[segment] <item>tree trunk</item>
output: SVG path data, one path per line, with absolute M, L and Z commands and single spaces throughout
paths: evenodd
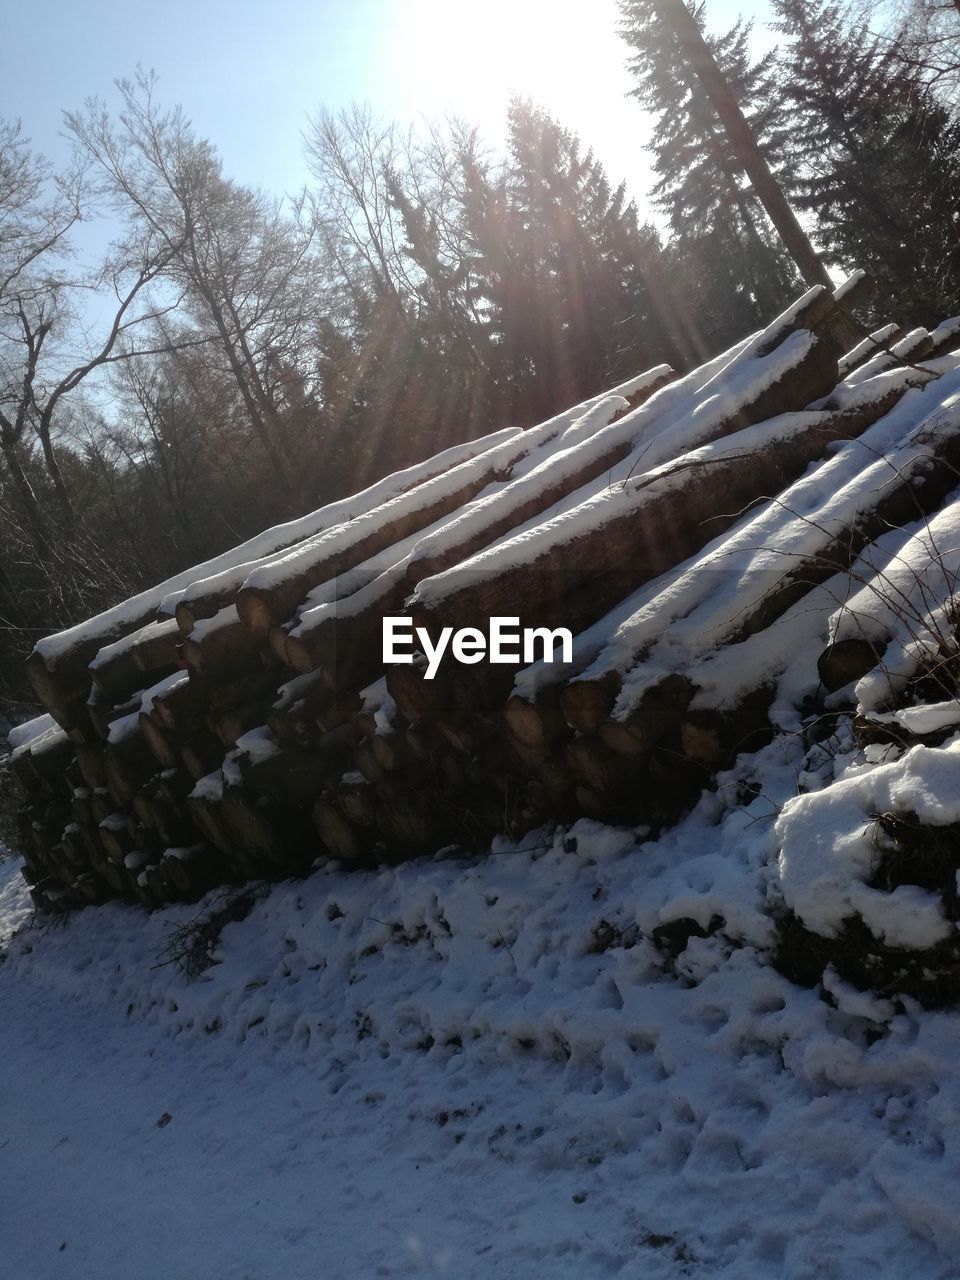
M 45 412 L 41 415 L 38 430 L 46 467 L 52 482 L 67 529 L 72 530 L 76 522 L 76 515 L 72 501 L 63 476 L 52 440 L 50 414 Z
M 665 26 L 673 32 L 690 66 L 700 81 L 730 140 L 738 159 L 782 240 L 808 285 L 820 284 L 832 288 L 830 277 L 792 210 L 759 148 L 750 125 L 743 113 L 730 86 L 703 37 L 692 12 L 682 0 L 653 0 L 653 6 Z

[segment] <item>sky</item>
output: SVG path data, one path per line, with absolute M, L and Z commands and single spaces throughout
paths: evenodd
M 42 5 L 0 0 L 0 118 L 19 119 L 34 148 L 59 165 L 69 156 L 61 116 L 96 95 L 118 109 L 115 79 L 134 76 L 138 65 L 158 75 L 157 98 L 162 107 L 181 104 L 197 132 L 219 148 L 227 176 L 278 195 L 297 191 L 310 181 L 301 135 L 321 106 L 334 110 L 367 100 L 378 115 L 407 124 L 452 113 L 477 126 L 492 149 L 503 141 L 508 100 L 514 92 L 531 98 L 594 149 L 614 186 L 623 180 L 645 217 L 655 217 L 645 197 L 654 182 L 646 150 L 651 120 L 629 94 L 634 82 L 625 65 L 630 51 L 616 32 L 620 20 L 617 0 L 271 0 L 172 0 L 134 5 L 116 0 L 44 0 Z M 115 310 L 107 289 L 86 295 L 71 360 L 95 349 Z M 100 216 L 74 229 L 72 240 L 80 267 L 94 267 L 122 228 L 111 216 Z M 774 38 L 762 25 L 770 0 L 707 0 L 710 29 L 723 30 L 742 14 L 757 20 L 757 46 Z
M 355 100 L 368 100 L 379 113 L 405 122 L 450 111 L 478 124 L 493 145 L 502 134 L 506 101 L 513 90 L 528 95 L 594 147 L 614 183 L 626 178 L 631 193 L 641 201 L 650 179 L 644 148 L 648 125 L 640 106 L 626 96 L 633 84 L 624 64 L 628 50 L 617 35 L 617 0 L 313 0 L 273 0 L 272 5 L 245 0 L 171 0 L 155 5 L 89 0 L 51 0 L 41 6 L 5 0 L 0 55 L 0 116 L 19 118 L 37 148 L 56 159 L 64 154 L 60 114 L 95 94 L 115 103 L 114 78 L 133 75 L 138 63 L 158 73 L 160 101 L 182 104 L 198 131 L 219 146 L 228 175 L 279 193 L 297 189 L 308 180 L 299 134 L 320 105 L 335 109 Z M 767 0 L 707 0 L 711 27 L 724 28 L 741 12 L 763 18 Z

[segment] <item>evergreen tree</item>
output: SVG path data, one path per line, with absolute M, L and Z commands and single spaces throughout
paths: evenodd
M 696 311 L 706 345 L 713 348 L 770 319 L 797 288 L 799 278 L 787 254 L 779 245 L 761 204 L 743 172 L 734 148 L 672 28 L 663 21 L 653 0 L 621 0 L 622 36 L 634 52 L 629 64 L 638 82 L 633 95 L 658 118 L 650 146 L 659 180 L 652 195 L 669 220 L 674 275 Z M 768 164 L 782 176 L 787 122 L 772 55 L 752 63 L 748 52 L 749 26 L 739 23 L 721 37 L 706 37 L 708 46 L 749 121 Z M 703 5 L 693 12 L 698 25 L 703 28 Z
M 528 102 L 514 99 L 509 111 L 509 160 L 504 169 L 497 173 L 473 164 L 465 169 L 466 214 L 484 290 L 484 312 L 489 323 L 494 375 L 502 401 L 516 420 L 534 421 L 648 365 L 667 359 L 682 364 L 695 351 L 664 287 L 656 232 L 639 224 L 634 204 L 627 202 L 622 186 L 614 190 L 592 151 L 584 151 L 578 138 Z
M 878 283 L 879 316 L 886 320 L 893 305 L 898 321 L 931 322 L 960 308 L 960 120 L 927 93 L 921 79 L 905 69 L 885 37 L 871 35 L 865 19 L 835 0 L 775 0 L 780 29 L 788 39 L 781 56 L 782 73 L 793 105 L 795 124 L 791 144 L 799 202 L 817 216 L 820 237 L 831 258 L 847 268 L 863 267 Z

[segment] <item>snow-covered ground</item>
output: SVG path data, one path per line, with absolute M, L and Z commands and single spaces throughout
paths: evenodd
M 775 875 L 774 819 L 796 788 L 804 748 L 788 737 L 741 761 L 689 818 L 655 842 L 591 823 L 468 863 L 432 859 L 370 874 L 329 871 L 271 887 L 209 947 L 208 967 L 191 977 L 171 959 L 182 926 L 223 899 L 152 913 L 116 904 L 77 913 L 64 924 L 33 921 L 14 857 L 0 863 L 0 933 L 8 955 L 0 970 L 0 1255 L 3 1275 L 25 1280 L 194 1280 L 365 1280 L 369 1277 L 547 1278 L 956 1277 L 960 1240 L 960 1017 L 910 1006 L 879 1023 L 875 1005 L 835 983 L 839 1008 L 777 975 L 766 958 L 771 926 L 763 905 Z

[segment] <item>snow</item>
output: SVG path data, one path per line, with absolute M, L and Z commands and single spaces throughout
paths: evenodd
M 335 556 L 347 555 L 371 536 L 388 529 L 393 522 L 407 520 L 437 503 L 451 498 L 470 485 L 491 479 L 508 470 L 571 420 L 566 413 L 540 427 L 526 432 L 514 433 L 494 446 L 380 505 L 366 510 L 347 523 L 338 525 L 300 543 L 292 549 L 253 568 L 241 584 L 248 589 L 269 589 L 295 578 L 299 573 L 319 567 Z
M 893 1002 L 859 990 L 839 977 L 831 964 L 824 971 L 823 987 L 834 999 L 839 1009 L 846 1014 L 880 1024 L 888 1024 L 895 1015 L 895 1006 Z
M 957 1011 L 926 1012 L 893 988 L 863 993 L 828 966 L 817 991 L 793 986 L 773 968 L 777 912 L 788 906 L 808 929 L 831 938 L 855 915 L 888 947 L 922 953 L 958 936 L 939 895 L 911 883 L 884 890 L 871 883 L 885 849 L 877 814 L 911 815 L 933 829 L 960 824 L 960 734 L 944 746 L 858 750 L 848 720 L 838 720 L 832 746 L 805 747 L 802 703 L 817 686 L 816 658 L 829 637 L 867 633 L 887 645 L 883 667 L 856 685 L 861 708 L 873 713 L 945 633 L 960 557 L 960 496 L 929 521 L 885 532 L 850 568 L 813 588 L 775 623 L 744 637 L 739 631 L 774 579 L 824 548 L 898 476 L 915 480 L 930 466 L 930 445 L 960 428 L 960 371 L 947 358 L 938 383 L 912 390 L 857 442 L 841 443 L 776 500 L 752 511 L 688 562 L 639 590 L 576 639 L 573 663 L 520 672 L 515 692 L 531 697 L 546 678 L 614 669 L 625 675 L 616 715 L 667 672 L 683 671 L 698 689 L 693 707 L 725 708 L 763 681 L 771 686 L 774 742 L 737 760 L 686 818 L 659 837 L 589 821 L 497 842 L 482 858 L 425 856 L 403 865 L 348 872 L 321 858 L 311 878 L 251 888 L 248 914 L 200 940 L 195 973 L 177 961 L 190 934 L 238 890 L 214 890 L 202 903 L 147 912 L 115 902 L 50 923 L 33 917 L 15 857 L 0 857 L 0 1091 L 10 1100 L 0 1134 L 4 1194 L 0 1241 L 5 1273 L 37 1280 L 146 1279 L 201 1275 L 223 1280 L 458 1276 L 458 1280 L 708 1276 L 726 1280 L 955 1277 L 960 1231 L 951 1193 L 960 1178 L 960 1067 Z M 786 415 L 706 444 L 709 434 L 810 347 L 810 334 L 786 331 L 816 290 L 773 325 L 608 427 L 623 399 L 601 396 L 500 450 L 504 471 L 463 511 L 361 565 L 399 583 L 425 537 L 448 538 L 463 515 L 482 527 L 536 476 L 557 476 L 620 439 L 633 450 L 624 462 L 470 561 L 470 575 L 536 554 L 542 539 L 573 536 L 686 481 L 690 467 L 772 446 L 825 420 L 822 411 Z M 251 730 L 191 794 L 212 799 L 279 748 L 264 727 Z M 960 727 L 960 704 L 951 701 L 872 715 L 921 736 Z M 300 621 L 355 608 L 371 591 L 356 570 L 312 593 Z M 110 742 L 136 729 L 140 712 L 188 677 L 181 671 L 137 695 L 138 710 L 111 723 Z M 41 750 L 65 737 L 47 716 L 10 735 L 16 751 Z M 395 710 L 382 678 L 361 692 L 364 707 L 388 733 Z M 898 370 L 846 387 L 851 399 L 906 385 Z M 281 685 L 278 705 L 291 706 L 315 684 L 313 673 Z M 197 639 L 237 619 L 231 605 L 193 632 Z M 137 871 L 157 855 L 133 851 L 125 864 Z M 191 859 L 191 847 L 165 849 L 163 859 Z M 401 511 L 415 511 L 422 496 L 396 498 Z M 114 813 L 100 825 L 122 830 L 127 817 Z M 331 540 L 356 536 L 363 514 Z
M 518 672 L 515 682 L 516 695 L 531 701 L 538 689 L 581 673 L 589 679 L 610 671 L 627 672 L 655 640 L 662 640 L 660 665 L 670 665 L 664 651 L 679 640 L 677 660 L 682 666 L 698 648 L 716 647 L 768 588 L 773 574 L 777 577 L 828 542 L 830 527 L 837 529 L 858 515 L 872 490 L 883 491 L 894 473 L 894 465 L 908 466 L 909 451 L 887 463 L 882 460 L 922 416 L 939 402 L 940 395 L 908 393 L 893 410 L 856 440 L 842 443 L 825 462 L 815 465 L 777 498 L 747 516 L 694 555 L 643 586 L 574 638 L 574 661 L 570 664 L 537 663 Z
M 942 749 L 916 746 L 893 762 L 836 782 L 823 790 L 790 799 L 775 824 L 779 848 L 779 886 L 785 902 L 810 930 L 828 937 L 836 936 L 846 918 L 858 914 L 875 936 L 893 948 L 927 949 L 955 933 L 955 926 L 944 918 L 938 897 L 914 885 L 902 885 L 887 893 L 867 884 L 878 865 L 884 848 L 873 822 L 876 815 L 889 812 L 915 815 L 921 824 L 940 826 L 960 822 L 960 744 Z
M 9 731 L 6 741 L 9 749 L 14 752 L 21 748 L 26 748 L 42 736 L 60 729 L 58 725 L 50 714 L 44 713 L 16 726 Z
M 911 361 L 918 351 L 931 336 L 925 328 L 919 327 L 910 331 L 887 351 L 881 351 L 851 372 L 844 381 L 847 386 L 855 386 L 894 366 L 900 361 Z
M 817 286 L 768 327 L 652 395 L 644 404 L 615 422 L 564 448 L 558 449 L 500 491 L 477 500 L 459 516 L 451 531 L 468 534 L 492 527 L 496 518 L 547 490 L 569 482 L 622 447 L 631 449 L 625 460 L 611 464 L 599 479 L 590 481 L 462 563 L 472 575 L 481 555 L 494 558 L 483 562 L 484 577 L 491 565 L 509 558 L 542 529 L 547 540 L 555 523 L 568 517 L 571 510 L 585 510 L 612 491 L 627 487 L 639 475 L 647 475 L 712 440 L 720 431 L 729 431 L 740 413 L 809 355 L 818 339 L 806 330 L 788 331 L 796 314 L 822 291 Z M 444 592 L 450 580 L 437 573 L 418 589 L 416 600 L 433 601 L 436 589 Z M 426 538 L 414 553 L 413 562 L 450 543 L 449 533 L 438 534 L 439 547 L 433 548 Z
M 656 482 L 661 493 L 664 479 L 676 468 L 682 478 L 688 468 L 734 455 L 771 447 L 817 423 L 817 412 L 784 414 L 734 432 L 730 430 L 739 415 L 809 355 L 820 339 L 804 329 L 789 330 L 795 316 L 823 291 L 818 285 L 766 329 L 656 393 L 640 407 L 608 427 L 599 430 L 576 449 L 558 452 L 513 485 L 516 501 L 530 494 L 575 475 L 593 460 L 607 457 L 611 449 L 628 443 L 632 452 L 623 460 L 612 465 L 603 476 L 451 568 L 420 581 L 410 603 L 433 607 L 463 584 L 498 575 L 507 564 L 530 563 L 555 544 L 602 525 L 632 503 L 634 489 Z M 495 495 L 489 502 L 505 502 L 504 495 Z
M 763 449 L 777 450 L 778 445 L 816 429 L 825 419 L 821 412 L 783 414 L 721 438 L 639 474 L 630 474 L 637 457 L 618 464 L 604 479 L 603 488 L 592 497 L 522 529 L 463 560 L 451 568 L 420 581 L 409 603 L 432 607 L 462 588 L 500 575 L 507 566 L 528 565 L 558 548 L 627 514 L 638 515 L 644 505 L 685 484 L 691 471 L 750 456 Z
M 431 860 L 368 872 L 327 871 L 259 893 L 246 919 L 226 925 L 208 949 L 211 966 L 191 980 L 170 958 L 175 929 L 223 900 L 149 913 L 115 903 L 74 915 L 57 930 L 31 924 L 14 858 L 0 864 L 0 937 L 21 926 L 0 969 L 0 1017 L 6 1030 L 0 1089 L 18 1102 L 5 1113 L 0 1160 L 6 1176 L 0 1240 L 6 1273 L 36 1280 L 162 1280 L 181 1275 L 282 1280 L 511 1276 L 511 1280 L 708 1276 L 729 1280 L 842 1276 L 847 1280 L 951 1277 L 960 1236 L 949 1192 L 960 1174 L 960 1082 L 956 1015 L 863 995 L 827 973 L 831 1005 L 769 968 L 770 922 L 765 910 L 773 822 L 794 791 L 803 750 L 791 739 L 743 760 L 680 826 L 654 843 L 585 820 L 553 837 L 539 832 L 474 862 Z M 672 954 L 655 944 L 655 930 L 684 917 L 716 930 Z M 744 780 L 763 791 L 744 808 L 732 799 Z
M 189 795 L 195 798 L 215 801 L 221 798 L 223 793 L 224 779 L 221 769 L 217 769 L 199 779 Z
M 948 629 L 932 620 L 956 591 L 960 569 L 960 497 L 953 495 L 943 507 L 903 540 L 887 561 L 878 563 L 875 571 L 851 597 L 844 602 L 831 619 L 830 640 L 834 642 L 850 638 L 865 638 L 877 643 L 899 640 L 903 642 L 925 640 L 937 645 Z M 949 418 L 936 423 L 939 432 L 957 429 L 960 424 L 960 400 L 957 396 Z
M 143 691 L 139 708 L 140 713 L 148 714 L 152 711 L 155 700 L 163 698 L 181 685 L 189 682 L 189 675 L 187 671 L 177 670 Z
M 363 711 L 375 713 L 388 704 L 395 705 L 387 692 L 386 676 L 380 678 L 360 691 L 361 702 Z
M 240 762 L 240 753 L 235 749 L 227 753 L 221 766 L 220 771 L 224 785 L 240 787 L 243 783 L 243 775 Z
M 948 344 L 955 338 L 960 338 L 960 316 L 946 319 L 930 332 L 930 336 L 934 344 L 935 349 Z
M 113 813 L 104 818 L 99 824 L 102 829 L 119 832 L 127 829 L 127 819 L 125 815 L 121 813 Z
M 13 745 L 12 740 L 14 735 L 18 735 L 18 741 L 12 752 L 12 758 L 17 759 L 26 754 L 35 755 L 58 747 L 68 741 L 68 736 L 51 717 L 43 715 L 20 726 L 8 735 L 8 745 Z
M 846 442 L 792 485 L 685 562 L 653 581 L 574 642 L 578 669 L 585 680 L 610 672 L 629 673 L 615 715 L 626 716 L 649 686 L 671 670 L 687 672 L 692 662 L 708 658 L 724 644 L 728 645 L 696 675 L 708 692 L 698 705 L 730 705 L 765 679 L 779 675 L 801 644 L 815 645 L 815 657 L 825 645 L 829 619 L 844 600 L 852 618 L 858 589 L 892 555 L 900 559 L 901 544 L 913 534 L 924 547 L 928 523 L 920 521 L 900 535 L 887 535 L 866 552 L 848 580 L 841 575 L 808 595 L 778 621 L 740 645 L 730 644 L 785 573 L 798 573 L 882 498 L 893 484 L 925 472 L 933 432 L 941 443 L 960 427 L 954 402 L 960 392 L 960 373 L 955 372 L 926 387 L 908 391 L 895 407 L 857 439 Z M 536 668 L 517 677 L 517 691 L 528 698 L 550 675 Z M 934 523 L 934 537 L 945 519 Z
M 120 716 L 110 722 L 108 729 L 108 737 L 107 741 L 109 745 L 116 745 L 130 737 L 134 736 L 139 730 L 139 717 L 140 713 L 139 708 L 126 715 Z
M 312 671 L 297 676 L 277 687 L 277 700 L 272 704 L 274 709 L 282 711 L 290 709 L 303 698 L 318 684 L 320 677 L 317 672 Z
M 465 462 L 476 456 L 490 452 L 500 445 L 512 447 L 497 450 L 493 456 L 499 465 L 521 468 L 525 460 L 538 458 L 545 444 L 578 425 L 584 416 L 590 422 L 607 413 L 611 416 L 627 405 L 625 397 L 643 390 L 668 376 L 672 372 L 668 366 L 662 365 L 634 377 L 609 391 L 596 396 L 524 432 L 509 430 L 484 438 L 482 448 L 463 455 L 457 462 Z M 389 519 L 434 501 L 442 487 L 434 484 L 417 498 L 412 491 L 416 486 L 409 484 L 375 501 L 371 495 L 366 507 L 355 506 L 337 521 L 331 521 L 311 533 L 311 538 L 328 531 L 332 536 L 324 540 L 323 549 L 328 550 L 335 541 L 334 526 L 339 526 L 339 541 L 349 540 L 348 525 L 359 516 L 371 516 L 362 527 L 369 528 L 376 518 L 371 514 L 377 507 L 390 503 L 382 518 Z M 253 587 L 271 577 L 271 566 L 280 561 L 287 563 L 290 544 L 285 544 L 274 554 L 266 555 L 257 560 L 231 566 L 220 574 L 198 578 L 178 599 L 188 604 L 212 592 L 227 593 L 238 590 L 249 579 Z M 418 535 L 405 540 L 408 545 L 394 554 L 384 552 L 353 570 L 354 587 L 344 585 L 338 592 L 332 583 L 323 584 L 311 593 L 311 603 L 320 604 L 347 594 L 366 582 L 377 571 L 388 568 L 412 548 Z M 469 477 L 467 469 L 457 471 L 461 481 Z M 393 502 L 402 493 L 406 495 L 404 503 Z M 308 547 L 297 548 L 307 554 Z
M 442 516 L 427 526 L 401 539 L 352 568 L 336 574 L 307 593 L 296 615 L 287 625 L 294 638 L 306 636 L 332 619 L 353 616 L 378 607 L 388 613 L 391 599 L 403 585 L 410 565 L 422 545 L 447 547 L 454 544 L 454 538 L 464 519 L 468 518 L 477 503 L 504 490 L 503 482 L 493 482 L 481 491 L 481 495 L 453 513 Z
M 415 540 L 409 560 L 412 564 L 465 543 L 467 539 L 487 532 L 526 502 L 536 499 L 552 486 L 584 473 L 589 464 L 608 447 L 609 435 L 601 430 L 628 404 L 622 397 L 606 397 L 570 425 L 559 438 L 555 448 L 531 454 L 512 470 L 509 483 L 491 487 L 433 529 L 423 531 Z
M 636 449 L 626 474 L 653 470 L 662 463 L 694 449 L 733 422 L 746 406 L 782 379 L 785 374 L 803 362 L 820 340 L 804 329 L 785 335 L 782 342 L 767 354 L 758 357 L 754 350 L 762 345 L 763 333 L 706 381 L 697 386 L 694 401 L 682 406 L 680 411 L 662 418 L 634 437 Z M 629 423 L 633 415 L 628 415 L 622 423 Z
M 874 331 L 859 343 L 839 361 L 839 370 L 842 375 L 846 375 L 852 368 L 861 364 L 866 357 L 875 353 L 879 345 L 887 344 L 894 334 L 898 333 L 899 327 L 896 323 L 891 323 Z
M 892 713 L 874 712 L 869 718 L 874 723 L 897 725 L 911 734 L 919 736 L 936 733 L 945 729 L 960 725 L 960 701 L 951 700 L 903 708 Z
M 857 269 L 850 274 L 833 292 L 833 298 L 836 303 L 842 302 L 846 297 L 866 276 L 866 272 L 861 269 Z
M 281 753 L 281 747 L 272 733 L 266 726 L 260 726 L 250 730 L 237 739 L 234 753 L 237 757 L 241 757 L 251 764 L 261 763 Z
M 108 664 L 113 659 L 127 652 L 139 643 L 165 637 L 178 635 L 179 629 L 174 619 L 160 619 L 147 624 L 135 631 L 110 644 L 102 646 L 88 666 L 92 672 L 96 672 Z
M 191 631 L 189 639 L 200 645 L 206 637 L 220 630 L 239 624 L 239 617 L 236 605 L 232 604 L 219 610 L 211 617 L 198 620 Z
M 514 682 L 514 695 L 527 701 L 533 701 L 539 690 L 551 684 L 562 683 L 591 665 L 623 624 L 639 615 L 650 600 L 663 597 L 678 571 L 674 568 L 654 579 L 633 593 L 583 631 L 573 636 L 573 659 L 571 663 L 539 661 L 517 672 Z M 696 558 L 691 558 L 685 565 L 692 565 Z
M 610 394 L 596 404 L 592 404 L 587 411 L 565 428 L 558 438 L 558 443 L 563 446 L 569 446 L 587 438 L 600 428 L 609 424 L 612 419 L 629 407 L 629 402 L 624 391 L 619 394 Z M 515 469 L 518 473 L 530 468 L 529 460 L 525 460 Z M 660 366 L 664 377 L 668 366 Z
M 183 847 L 170 847 L 165 850 L 163 855 L 165 859 L 173 859 L 179 861 L 189 861 L 196 857 L 203 848 L 202 844 Z
M 102 645 L 140 626 L 159 610 L 171 614 L 177 601 L 193 582 L 210 577 L 273 554 L 331 525 L 347 520 L 448 468 L 452 467 L 508 438 L 521 434 L 517 429 L 506 429 L 486 437 L 455 446 L 405 470 L 393 473 L 359 493 L 333 503 L 296 520 L 272 528 L 206 562 L 182 572 L 78 625 L 40 640 L 34 650 L 48 667 L 52 667 L 80 647 L 98 642 Z
M 876 401 L 893 392 L 904 392 L 911 388 L 923 387 L 935 379 L 960 367 L 960 352 L 925 361 L 922 367 L 912 365 L 891 367 L 858 381 L 853 376 L 841 382 L 825 397 L 815 402 L 811 407 L 847 410 L 854 410 L 864 405 Z
M 368 611 L 389 612 L 410 573 L 422 558 L 452 551 L 464 545 L 466 539 L 491 529 L 495 521 L 509 518 L 517 503 L 541 491 L 545 469 L 558 454 L 558 448 L 551 448 L 558 436 L 567 449 L 582 449 L 584 442 L 627 406 L 627 400 L 620 394 L 598 397 L 526 433 L 533 438 L 530 449 L 510 470 L 508 481 L 494 481 L 460 509 L 407 536 L 353 568 L 339 574 L 308 592 L 289 631 L 294 638 L 304 638 L 338 618 L 354 617 Z M 617 390 L 631 391 L 656 380 L 646 376 L 632 380 Z

